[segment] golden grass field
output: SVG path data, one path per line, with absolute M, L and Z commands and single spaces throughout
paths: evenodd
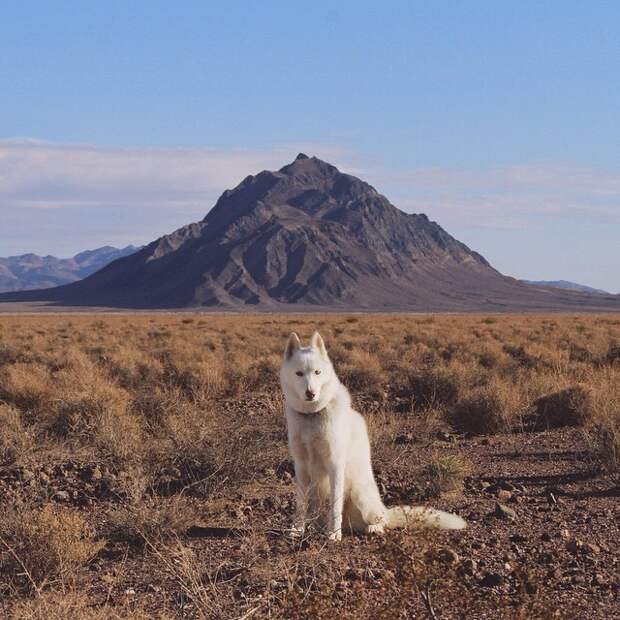
M 220 315 L 162 314 L 0 316 L 0 608 L 6 618 L 335 618 L 609 618 L 618 612 L 618 472 L 620 453 L 620 315 Z M 287 335 L 294 330 L 306 341 L 316 328 L 321 332 L 338 373 L 369 423 L 375 468 L 386 503 L 428 503 L 460 513 L 472 526 L 463 533 L 393 532 L 383 538 L 346 537 L 340 545 L 329 544 L 317 534 L 296 542 L 281 534 L 291 520 L 294 472 L 288 458 L 278 370 Z M 493 515 L 497 503 L 508 506 L 517 516 Z

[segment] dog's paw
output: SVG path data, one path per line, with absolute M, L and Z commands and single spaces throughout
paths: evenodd
M 287 529 L 287 533 L 290 538 L 295 539 L 303 537 L 305 530 L 306 529 L 302 526 L 292 526 L 288 531 Z
M 371 524 L 366 526 L 366 533 L 370 535 L 383 535 L 385 532 L 385 528 L 384 524 L 380 523 L 376 524 Z
M 342 532 L 341 530 L 337 530 L 330 533 L 329 532 L 328 539 L 331 541 L 341 541 L 342 537 Z

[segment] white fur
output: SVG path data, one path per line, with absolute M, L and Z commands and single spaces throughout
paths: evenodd
M 285 400 L 289 447 L 295 466 L 297 493 L 296 516 L 292 531 L 301 533 L 309 522 L 314 521 L 326 528 L 330 540 L 340 540 L 343 526 L 355 532 L 366 533 L 383 533 L 384 529 L 414 525 L 447 529 L 463 529 L 466 525 L 465 521 L 456 515 L 424 507 L 404 507 L 386 508 L 382 502 L 372 469 L 368 434 L 364 418 L 352 408 L 350 395 L 336 375 L 320 335 L 315 331 L 310 347 L 302 347 L 297 334 L 291 334 L 287 343 L 280 377 Z

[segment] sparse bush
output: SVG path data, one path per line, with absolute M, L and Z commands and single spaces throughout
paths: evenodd
M 506 431 L 510 428 L 511 416 L 505 397 L 506 390 L 498 390 L 498 384 L 494 383 L 475 390 L 457 402 L 448 412 L 448 420 L 458 431 L 479 435 L 493 434 Z
M 439 367 L 430 367 L 406 372 L 400 380 L 399 395 L 407 399 L 411 408 L 418 410 L 441 406 L 448 406 L 453 404 L 458 398 L 461 385 L 460 379 L 454 371 Z
M 454 455 L 440 455 L 431 459 L 419 472 L 416 477 L 420 484 L 425 490 L 426 497 L 437 497 L 444 493 L 459 490 L 462 486 L 463 480 L 469 469 L 467 465 L 460 456 Z
M 3 581 L 12 588 L 30 590 L 57 583 L 67 584 L 74 580 L 78 571 L 103 548 L 105 541 L 96 541 L 94 531 L 78 513 L 67 509 L 56 512 L 48 505 L 40 509 L 30 510 L 26 509 L 16 510 L 4 516 L 0 526 L 0 573 L 3 577 Z
M 606 359 L 609 364 L 615 364 L 620 363 L 620 343 L 616 342 L 611 342 L 607 354 Z
M 32 438 L 29 430 L 24 427 L 21 417 L 20 412 L 14 408 L 0 402 L 0 465 L 4 465 L 13 463 L 23 456 L 32 448 L 33 444 Z
M 539 360 L 533 356 L 526 352 L 525 348 L 522 346 L 516 346 L 509 344 L 505 344 L 502 350 L 513 359 L 521 366 L 525 368 L 536 368 L 539 364 Z
M 340 364 L 338 370 L 343 381 L 352 391 L 357 391 L 369 394 L 375 394 L 380 390 L 383 380 L 383 373 L 380 362 L 376 355 L 363 350 L 353 350 L 347 356 L 346 361 Z
M 147 543 L 154 544 L 162 540 L 180 537 L 195 522 L 196 516 L 194 508 L 181 497 L 173 497 L 169 498 L 152 498 L 133 505 L 112 510 L 107 514 L 108 539 L 125 541 L 135 546 L 142 547 Z
M 569 362 L 591 363 L 593 360 L 593 356 L 591 352 L 587 349 L 578 345 L 571 343 L 569 347 Z
M 11 617 L 15 619 L 42 620 L 142 620 L 164 620 L 165 616 L 158 614 L 154 616 L 152 611 L 148 611 L 144 609 L 136 609 L 134 605 L 121 603 L 116 607 L 106 603 L 98 606 L 93 606 L 92 595 L 85 592 L 69 591 L 65 590 L 58 591 L 47 591 L 42 593 L 34 599 L 20 602 L 13 608 Z
M 595 427 L 594 432 L 595 448 L 599 458 L 607 470 L 617 476 L 620 475 L 620 411 L 615 417 L 603 421 Z
M 38 363 L 18 363 L 6 366 L 0 371 L 0 398 L 17 406 L 24 412 L 38 412 L 50 404 L 53 396 L 50 374 L 46 366 Z
M 479 357 L 479 364 L 484 368 L 489 370 L 494 368 L 498 365 L 499 361 L 496 355 L 490 351 L 486 351 L 481 353 Z
M 586 424 L 594 415 L 590 393 L 584 386 L 576 385 L 541 397 L 535 401 L 534 406 L 536 417 L 536 426 L 540 428 L 554 428 L 568 426 L 580 426 Z

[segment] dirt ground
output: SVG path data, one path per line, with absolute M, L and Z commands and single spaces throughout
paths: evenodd
M 423 503 L 460 514 L 469 524 L 462 532 L 406 531 L 375 537 L 345 535 L 341 543 L 330 543 L 318 532 L 293 540 L 286 533 L 293 512 L 294 472 L 288 454 L 276 373 L 281 338 L 290 330 L 272 317 L 253 318 L 254 325 L 240 325 L 237 318 L 219 318 L 217 324 L 199 326 L 218 355 L 220 343 L 236 338 L 242 351 L 248 330 L 260 328 L 273 363 L 256 376 L 253 364 L 237 357 L 215 384 L 211 366 L 193 367 L 198 354 L 182 345 L 202 319 L 159 317 L 153 319 L 97 318 L 49 318 L 44 326 L 33 318 L 5 317 L 0 335 L 0 404 L 21 416 L 20 428 L 32 441 L 20 452 L 5 449 L 0 472 L 0 506 L 6 516 L 0 534 L 0 615 L 9 618 L 536 618 L 620 618 L 620 512 L 618 475 L 602 457 L 595 430 L 602 426 L 598 414 L 582 423 L 543 429 L 532 421 L 532 400 L 593 373 L 615 373 L 616 361 L 606 366 L 620 322 L 613 318 L 518 318 L 507 324 L 471 316 L 454 328 L 454 318 L 394 318 L 395 325 L 381 326 L 381 347 L 366 348 L 380 360 L 377 377 L 355 375 L 352 369 L 359 359 L 337 358 L 336 366 L 369 424 L 377 479 L 387 505 Z M 490 385 L 506 399 L 516 399 L 494 383 L 499 377 L 522 394 L 504 427 L 479 434 L 453 426 L 449 412 L 470 398 L 476 386 L 462 385 L 453 405 L 438 398 L 419 406 L 394 385 L 394 369 L 381 354 L 397 342 L 416 349 L 418 367 L 432 345 L 440 353 L 457 344 L 463 350 L 432 362 L 469 378 L 467 358 L 490 353 L 486 345 L 477 350 L 461 334 L 486 329 L 503 348 L 491 371 Z M 157 408 L 142 390 L 170 399 L 171 379 L 165 368 L 155 377 L 125 352 L 137 348 L 154 355 L 156 338 L 167 340 L 167 354 L 176 349 L 174 388 L 191 386 Z M 331 317 L 322 327 L 328 345 L 355 329 L 352 342 L 369 342 L 378 332 L 368 334 L 366 320 Z M 62 375 L 73 363 L 60 360 L 65 341 L 87 354 L 78 367 L 82 377 L 105 376 L 105 383 L 75 395 L 78 374 Z M 564 366 L 553 366 L 555 337 L 543 329 L 544 321 L 556 322 L 555 332 L 572 337 L 570 345 L 593 355 L 574 355 Z M 213 450 L 220 467 L 193 457 L 193 440 L 203 425 L 208 431 L 199 451 Z M 57 540 L 23 524 L 47 511 Z M 114 447 L 134 432 L 138 437 L 130 455 Z M 78 414 L 60 433 L 57 426 L 76 401 Z M 67 551 L 86 540 L 93 548 L 72 560 Z M 505 344 L 519 345 L 516 334 L 528 344 L 523 354 L 506 353 Z M 315 321 L 308 317 L 290 319 L 304 334 Z M 83 527 L 73 536 L 66 515 L 77 515 Z M 119 415 L 104 435 L 107 411 L 114 409 Z M 545 348 L 532 346 L 531 334 L 545 334 Z M 35 386 L 31 377 L 44 367 L 49 371 Z M 203 383 L 195 386 L 182 371 L 192 371 Z M 84 416 L 102 413 L 92 430 Z M 234 370 L 246 379 L 233 391 Z M 141 417 L 138 427 L 127 423 L 123 416 Z M 552 383 L 530 385 L 544 373 Z M 196 428 L 194 414 L 209 411 Z M 615 390 L 606 400 L 617 404 Z

